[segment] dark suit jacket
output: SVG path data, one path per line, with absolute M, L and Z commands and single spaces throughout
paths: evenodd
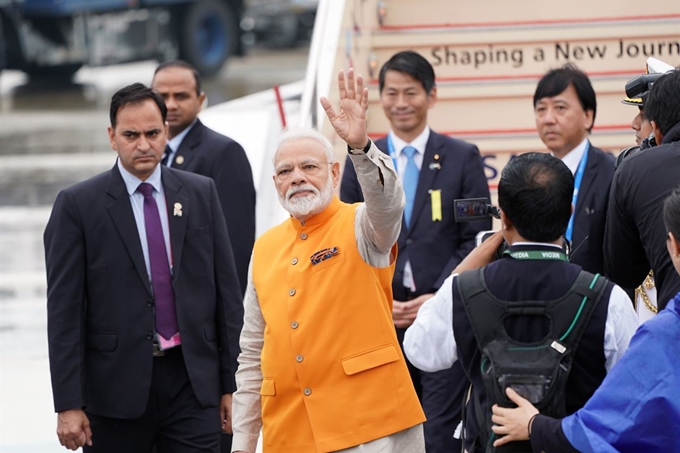
M 215 182 L 220 202 L 226 221 L 236 264 L 236 268 L 242 294 L 246 291 L 248 266 L 255 238 L 255 191 L 251 168 L 245 152 L 241 145 L 235 141 L 210 129 L 197 120 L 180 144 L 171 167 L 195 173 L 212 178 Z M 178 163 L 178 155 L 183 157 L 182 163 Z
M 410 260 L 417 290 L 415 295 L 435 292 L 458 264 L 474 246 L 475 237 L 478 232 L 491 229 L 491 220 L 465 223 L 455 223 L 453 199 L 470 198 L 490 198 L 487 180 L 480 155 L 476 146 L 463 141 L 445 136 L 431 131 L 426 147 L 416 192 L 410 228 L 406 228 L 404 221 L 398 241 L 399 252 L 393 283 L 394 300 L 407 300 L 403 285 L 404 264 Z M 342 201 L 351 203 L 364 201 L 352 163 L 348 162 L 344 171 L 340 192 Z M 442 221 L 433 221 L 430 190 L 441 190 Z M 378 148 L 387 153 L 387 142 L 385 137 L 374 142 Z M 437 169 L 430 164 L 439 164 L 441 168 Z
M 130 199 L 118 167 L 62 191 L 58 196 L 44 234 L 48 288 L 48 333 L 51 376 L 56 412 L 79 407 L 99 416 L 119 418 L 135 418 L 141 416 L 147 405 L 152 376 L 153 359 L 152 350 L 155 322 L 152 293 Z M 243 308 L 226 227 L 213 181 L 205 177 L 162 167 L 162 179 L 168 210 L 177 315 L 184 360 L 195 395 L 202 406 L 217 406 L 221 395 L 235 391 L 234 375 L 239 348 L 238 343 L 243 317 Z M 181 203 L 183 216 L 173 216 L 174 203 Z
M 680 290 L 680 278 L 667 251 L 668 232 L 663 219 L 664 202 L 674 189 L 680 187 L 680 122 L 666 132 L 661 144 L 653 148 L 645 150 L 625 159 L 617 171 L 612 184 L 608 209 L 608 220 L 606 228 L 605 243 L 607 276 L 621 286 L 629 289 L 640 285 L 651 268 L 654 273 L 655 285 L 657 289 L 657 302 L 659 309 L 663 309 Z
M 609 192 L 615 169 L 615 158 L 590 144 L 588 150 L 588 159 L 586 169 L 584 173 L 575 209 L 574 230 L 573 228 L 571 261 L 579 265 L 588 272 L 604 274 L 604 256 L 603 245 L 605 229 L 605 223 L 609 197 Z

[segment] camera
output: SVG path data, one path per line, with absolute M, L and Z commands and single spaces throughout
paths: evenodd
M 458 199 L 454 200 L 454 217 L 456 222 L 467 222 L 484 220 L 490 217 L 500 219 L 500 212 L 498 208 L 490 204 L 487 198 L 472 198 L 470 199 Z
M 651 74 L 647 74 L 641 75 L 630 80 L 626 83 L 625 90 L 626 96 L 631 99 L 636 98 L 640 98 L 644 104 L 649 91 L 658 78 L 659 78 L 664 74 L 660 73 L 655 73 Z
M 454 217 L 456 222 L 468 222 L 484 220 L 490 217 L 500 219 L 500 212 L 499 208 L 490 204 L 486 198 L 471 198 L 469 199 L 458 199 L 454 200 Z M 489 231 L 482 231 L 478 233 L 476 237 L 475 246 L 478 246 L 496 232 L 491 230 Z M 509 247 L 505 239 L 494 254 L 493 261 L 502 258 L 504 253 Z M 571 256 L 571 245 L 569 241 L 563 237 L 563 241 L 562 248 L 567 256 Z
M 487 198 L 473 198 L 471 199 L 458 199 L 454 200 L 454 217 L 456 222 L 468 222 L 484 220 L 490 217 L 500 219 L 500 211 L 497 207 L 490 204 Z M 474 246 L 478 246 L 496 232 L 495 231 L 482 231 L 477 234 Z M 508 248 L 508 245 L 504 240 L 495 253 L 493 259 L 494 260 L 502 258 L 503 254 Z

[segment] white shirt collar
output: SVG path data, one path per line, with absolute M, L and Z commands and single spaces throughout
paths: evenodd
M 184 138 L 197 122 L 199 118 L 196 118 L 190 125 L 177 135 L 168 141 L 168 145 L 172 150 L 173 153 L 176 153 Z
M 578 146 L 568 153 L 561 159 L 567 166 L 573 174 L 575 174 L 588 145 L 588 138 L 586 137 Z
M 423 156 L 429 139 L 430 129 L 427 125 L 424 130 L 410 143 L 404 141 L 398 137 L 390 129 L 389 137 L 392 142 L 396 156 L 397 157 L 401 155 L 403 148 L 409 145 L 413 147 Z
M 161 174 L 161 164 L 157 165 L 153 173 L 144 181 L 141 180 L 137 177 L 126 170 L 123 166 L 119 157 L 117 160 L 117 165 L 126 186 L 127 192 L 131 195 L 137 191 L 137 189 L 143 181 L 152 185 L 156 191 L 160 193 L 162 191 Z
M 546 246 L 553 247 L 561 249 L 562 247 L 558 245 L 550 243 L 532 242 L 516 242 L 510 245 L 513 246 Z

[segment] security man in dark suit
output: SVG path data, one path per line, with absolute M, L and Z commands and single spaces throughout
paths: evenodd
M 610 186 L 615 170 L 615 158 L 593 146 L 588 138 L 594 123 L 597 107 L 595 92 L 586 74 L 578 69 L 572 63 L 560 68 L 549 71 L 538 83 L 533 100 L 537 131 L 541 139 L 555 157 L 561 159 L 574 174 L 575 184 L 572 202 L 575 208 L 565 235 L 572 245 L 571 261 L 579 265 L 588 272 L 604 274 L 603 238 Z
M 186 62 L 175 60 L 162 63 L 156 68 L 151 88 L 162 96 L 168 108 L 168 144 L 162 163 L 173 168 L 188 171 L 212 178 L 215 182 L 221 205 L 227 224 L 242 293 L 245 293 L 248 266 L 255 238 L 255 192 L 251 168 L 243 147 L 235 141 L 208 128 L 197 118 L 206 97 L 201 88 L 201 81 L 197 70 Z
M 44 234 L 48 288 L 48 332 L 50 365 L 55 408 L 58 413 L 57 433 L 61 444 L 72 451 L 82 446 L 86 452 L 147 453 L 155 446 L 158 452 L 218 452 L 221 430 L 230 431 L 231 394 L 235 389 L 234 375 L 244 312 L 228 234 L 214 182 L 209 178 L 160 166 L 167 137 L 166 108 L 161 96 L 141 84 L 133 84 L 118 91 L 111 100 L 109 134 L 111 146 L 119 155 L 113 169 L 59 192 Z
M 421 305 L 435 293 L 452 271 L 474 246 L 475 237 L 478 232 L 490 229 L 491 221 L 455 223 L 453 199 L 466 198 L 489 198 L 488 185 L 479 151 L 475 145 L 434 132 L 427 125 L 428 110 L 434 106 L 437 99 L 434 70 L 428 61 L 415 52 L 405 51 L 396 54 L 382 66 L 379 78 L 380 100 L 391 127 L 389 135 L 375 142 L 377 147 L 391 156 L 403 184 L 406 198 L 406 206 L 398 243 L 399 251 L 393 283 L 393 318 L 401 343 L 406 328 L 411 325 Z M 409 364 L 412 378 L 427 417 L 424 427 L 427 453 L 460 451 L 460 441 L 453 437 L 460 420 L 460 411 L 467 380 L 460 365 L 434 373 L 423 372 Z M 345 166 L 340 193 L 342 201 L 353 203 L 363 201 L 353 164 L 349 163 Z

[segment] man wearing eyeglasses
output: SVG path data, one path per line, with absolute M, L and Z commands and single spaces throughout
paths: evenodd
M 281 204 L 292 217 L 263 235 L 255 242 L 245 299 L 245 312 L 233 413 L 233 451 L 255 453 L 261 428 L 264 452 L 342 451 L 347 452 L 425 452 L 422 424 L 425 420 L 393 327 L 391 282 L 396 258 L 396 247 L 404 206 L 404 194 L 390 158 L 375 147 L 366 134 L 367 89 L 350 68 L 346 80 L 343 71 L 339 76 L 340 109 L 337 113 L 326 98 L 320 100 L 336 133 L 346 142 L 366 203 L 346 204 L 333 195 L 341 173 L 328 138 L 313 130 L 296 131 L 285 134 L 274 157 L 274 180 Z

